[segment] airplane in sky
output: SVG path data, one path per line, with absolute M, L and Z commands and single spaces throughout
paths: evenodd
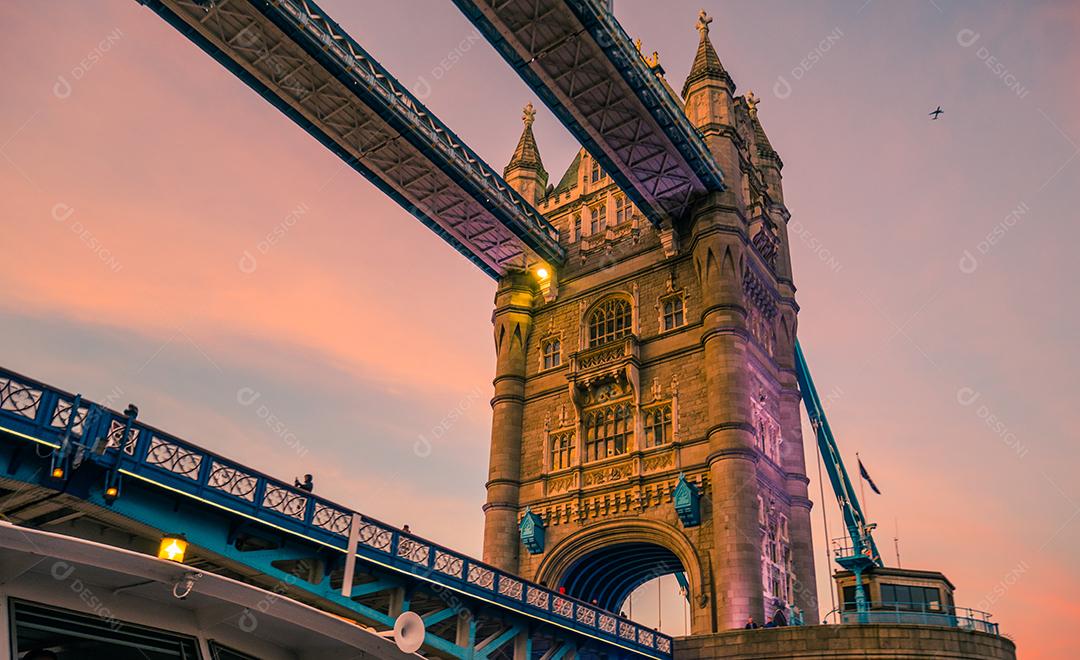
M 944 111 L 942 109 L 939 105 L 936 109 L 929 114 L 933 120 L 937 120 Z

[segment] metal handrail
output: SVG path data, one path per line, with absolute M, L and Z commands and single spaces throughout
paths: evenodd
M 991 620 L 992 615 L 988 612 L 946 604 L 939 604 L 935 607 L 930 603 L 883 601 L 868 602 L 868 612 L 858 613 L 855 601 L 848 601 L 828 613 L 824 618 L 825 622 L 848 624 L 882 624 L 886 623 L 920 625 L 936 625 L 977 631 L 1000 636 L 999 625 Z
M 110 470 L 136 477 L 140 481 L 181 493 L 329 547 L 347 551 L 347 538 L 354 511 L 136 420 L 126 441 L 122 431 L 129 420 L 124 414 L 0 367 L 0 428 L 54 447 L 62 446 L 65 435 L 84 450 L 86 458 Z M 404 572 L 598 638 L 606 642 L 638 649 L 651 655 L 670 658 L 673 638 L 586 602 L 529 581 L 355 511 L 362 522 L 357 556 L 389 564 Z M 75 414 L 75 423 L 68 425 L 70 415 Z

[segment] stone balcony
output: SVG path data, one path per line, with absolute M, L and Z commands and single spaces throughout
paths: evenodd
M 567 377 L 575 402 L 580 406 L 603 402 L 598 398 L 597 386 L 610 384 L 620 389 L 620 393 L 625 394 L 624 388 L 631 387 L 636 403 L 640 396 L 639 380 L 640 358 L 640 348 L 638 340 L 634 335 L 628 335 L 617 340 L 576 352 L 570 355 Z

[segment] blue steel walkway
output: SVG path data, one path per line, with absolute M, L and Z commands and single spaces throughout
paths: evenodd
M 0 368 L 0 478 L 63 494 L 105 518 L 118 515 L 140 527 L 162 533 L 183 532 L 199 555 L 221 558 L 252 573 L 306 592 L 310 599 L 381 629 L 392 627 L 395 613 L 414 608 L 428 625 L 425 647 L 438 655 L 465 659 L 497 656 L 557 660 L 572 656 L 623 658 L 642 656 L 664 659 L 672 657 L 672 638 L 518 577 L 307 492 L 90 401 Z M 360 580 L 346 597 L 339 584 L 354 514 L 358 522 L 357 570 Z M 297 563 L 322 566 L 314 579 L 298 579 Z

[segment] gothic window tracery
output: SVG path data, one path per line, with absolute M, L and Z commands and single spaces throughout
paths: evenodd
M 632 330 L 632 310 L 629 302 L 622 298 L 611 298 L 600 303 L 590 312 L 587 323 L 589 342 L 589 346 L 593 347 L 622 338 L 630 334 Z
M 585 461 L 595 461 L 623 454 L 628 451 L 633 435 L 634 422 L 631 402 L 626 402 L 585 412 L 583 423 L 585 438 Z
M 575 464 L 576 456 L 576 446 L 575 435 L 573 431 L 560 432 L 550 435 L 550 470 L 556 471 L 570 467 Z
M 543 340 L 541 349 L 542 355 L 541 366 L 542 370 L 553 369 L 561 364 L 561 340 L 557 337 L 553 337 Z
M 661 299 L 662 311 L 662 327 L 665 332 L 685 325 L 685 304 L 682 294 L 677 294 Z
M 605 176 L 603 171 L 598 161 L 593 157 L 591 160 L 591 172 L 590 183 L 597 183 Z
M 767 404 L 767 398 L 764 393 L 760 393 L 751 399 L 752 424 L 757 448 L 762 454 L 778 465 L 781 461 L 781 446 L 783 441 L 780 426 L 774 415 L 769 410 Z
M 772 324 L 756 306 L 750 304 L 748 316 L 748 324 L 751 334 L 764 349 L 767 353 L 772 354 L 773 350 L 773 341 Z
M 672 415 L 672 407 L 671 402 L 644 409 L 644 420 L 645 448 L 660 446 L 669 443 L 673 438 Z
M 633 218 L 634 214 L 633 207 L 624 194 L 620 193 L 615 195 L 615 224 L 620 225 Z
M 607 227 L 605 208 L 602 204 L 591 206 L 588 210 L 590 217 L 590 235 L 595 235 L 604 232 Z
M 762 531 L 762 580 L 763 594 L 767 601 L 778 600 L 789 606 L 793 601 L 793 592 L 794 576 L 791 559 L 790 542 L 787 531 L 787 516 L 774 510 L 771 502 L 767 509 L 763 506 L 759 515 Z

